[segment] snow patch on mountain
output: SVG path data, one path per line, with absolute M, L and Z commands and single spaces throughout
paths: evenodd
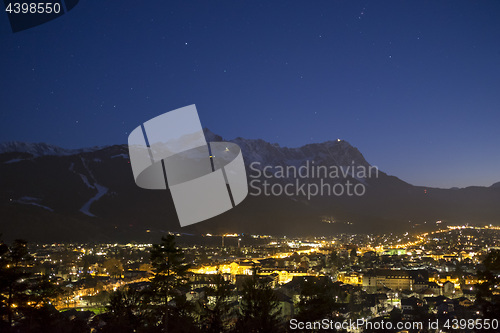
M 88 179 L 85 175 L 78 173 L 78 174 L 87 187 L 94 189 L 95 189 L 95 187 L 92 183 L 91 185 Z
M 83 213 L 89 216 L 94 217 L 96 216 L 90 212 L 90 207 L 92 203 L 98 200 L 107 193 L 109 189 L 97 183 L 96 179 L 92 173 L 83 157 L 82 156 L 81 161 L 83 165 L 84 166 L 93 182 L 93 184 L 90 183 L 87 178 L 80 174 L 86 183 L 88 187 L 89 186 L 97 190 L 97 193 L 84 204 L 80 210 Z
M 18 159 L 14 159 L 4 162 L 4 164 L 9 164 L 19 162 L 24 160 L 25 159 L 20 159 L 16 158 Z
M 80 210 L 83 213 L 91 217 L 95 217 L 95 215 L 90 212 L 90 207 L 92 203 L 98 200 L 108 192 L 108 188 L 105 187 L 94 182 L 94 186 L 97 190 L 97 192 L 95 196 L 94 196 L 88 201 L 84 204 Z
M 129 159 L 129 155 L 124 153 L 120 154 L 119 154 L 111 156 L 110 158 L 120 158 L 120 157 L 122 158 Z
M 89 181 L 86 175 L 82 174 L 78 172 L 74 171 L 74 163 L 71 163 L 69 169 L 72 172 L 80 177 L 85 185 L 90 188 L 93 189 L 95 189 L 95 186 L 89 182 Z
M 54 211 L 53 209 L 47 206 L 43 205 L 39 203 L 42 200 L 39 198 L 32 197 L 26 196 L 22 197 L 17 200 L 15 200 L 13 201 L 20 204 L 31 205 L 36 206 L 52 212 Z
M 94 176 L 83 157 L 79 158 L 87 172 L 89 177 L 85 175 L 74 170 L 74 163 L 70 163 L 69 170 L 72 172 L 80 176 L 85 185 L 90 188 L 97 190 L 97 193 L 92 197 L 81 207 L 80 212 L 91 217 L 95 217 L 95 215 L 89 211 L 92 204 L 106 194 L 109 190 L 108 188 L 102 185 L 98 184 Z

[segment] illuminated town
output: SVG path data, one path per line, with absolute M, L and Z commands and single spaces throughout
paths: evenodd
M 200 238 L 213 245 L 186 244 L 190 236 L 176 234 L 175 239 L 189 267 L 185 276 L 187 283 L 176 291 L 184 295 L 187 301 L 195 302 L 206 301 L 208 305 L 216 301 L 209 291 L 216 287 L 215 277 L 221 277 L 229 289 L 227 300 L 236 308 L 241 307 L 241 292 L 245 282 L 254 277 L 267 282 L 276 296 L 281 322 L 289 321 L 304 312 L 304 301 L 311 298 L 304 293 L 307 283 L 330 289 L 327 293 L 332 302 L 328 314 L 337 319 L 358 318 L 373 320 L 395 316 L 408 321 L 430 316 L 453 318 L 460 314 L 461 318 L 482 318 L 487 308 L 484 304 L 500 296 L 500 286 L 485 279 L 485 258 L 500 249 L 500 227 L 450 226 L 439 230 L 412 235 L 365 235 L 342 234 L 334 237 L 292 238 L 261 235 L 226 234 L 222 235 L 204 234 Z M 150 260 L 152 244 L 27 244 L 32 260 L 22 268 L 34 277 L 45 276 L 58 288 L 59 292 L 46 301 L 58 311 L 79 311 L 88 314 L 86 318 L 89 322 L 107 311 L 113 293 L 122 290 L 146 290 L 154 282 L 157 271 Z M 499 271 L 493 269 L 494 281 L 498 281 Z

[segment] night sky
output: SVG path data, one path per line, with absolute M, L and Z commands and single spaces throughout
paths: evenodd
M 291 147 L 341 138 L 356 146 L 371 164 L 412 184 L 439 187 L 479 185 L 488 186 L 500 180 L 500 1 L 214 1 L 81 1 L 73 10 L 57 19 L 29 30 L 12 33 L 5 13 L 0 15 L 0 141 L 46 142 L 68 148 L 126 143 L 129 132 L 141 123 L 164 112 L 196 103 L 202 124 L 226 139 L 238 137 L 259 138 Z

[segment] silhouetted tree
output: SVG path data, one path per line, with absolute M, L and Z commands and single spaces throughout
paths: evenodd
M 112 292 L 109 297 L 109 303 L 107 307 L 109 319 L 102 331 L 105 332 L 119 332 L 123 333 L 132 332 L 136 332 L 139 328 L 141 319 L 139 311 L 141 306 L 142 294 L 135 289 L 126 287 L 126 288 Z
M 204 331 L 211 333 L 218 333 L 226 331 L 229 327 L 229 322 L 232 315 L 232 308 L 230 303 L 231 289 L 231 285 L 227 280 L 226 282 L 221 274 L 217 274 L 212 279 L 213 287 L 208 287 L 206 290 L 206 294 L 208 301 L 205 301 L 203 305 L 202 324 Z
M 17 239 L 10 247 L 3 243 L 0 247 L 0 298 L 2 314 L 6 314 L 8 327 L 11 327 L 17 315 L 21 316 L 23 311 L 29 306 L 29 286 L 28 279 L 31 275 L 26 272 L 26 265 L 31 262 L 31 257 L 28 252 L 27 247 L 27 241 Z
M 494 250 L 487 254 L 483 262 L 485 270 L 478 272 L 478 278 L 487 281 L 477 286 L 477 295 L 476 295 L 478 299 L 491 298 L 493 291 L 500 282 L 500 279 L 498 278 L 498 274 L 500 271 L 500 251 Z
M 339 296 L 340 293 L 331 281 L 331 280 L 325 277 L 316 279 L 312 278 L 307 280 L 302 283 L 299 303 L 298 307 L 299 311 L 296 318 L 302 321 L 313 321 L 331 317 L 336 307 L 335 296 Z
M 162 326 L 168 331 L 181 320 L 185 321 L 189 320 L 188 315 L 190 304 L 186 303 L 186 298 L 184 294 L 179 292 L 179 288 L 187 285 L 186 275 L 189 265 L 185 263 L 183 251 L 176 247 L 174 235 L 167 235 L 166 237 L 162 237 L 161 242 L 152 246 L 150 258 L 154 273 L 152 281 L 153 301 L 161 307 L 160 313 Z
M 281 325 L 279 301 L 269 282 L 259 278 L 254 272 L 252 278 L 247 280 L 243 285 L 240 306 L 241 312 L 236 327 L 236 332 L 257 332 L 261 333 L 270 332 L 279 332 L 283 330 Z
M 48 331 L 43 327 L 50 327 L 50 325 L 57 317 L 58 312 L 50 305 L 51 301 L 57 297 L 60 292 L 59 288 L 50 281 L 47 276 L 34 275 L 28 270 L 32 262 L 32 258 L 28 251 L 27 242 L 23 240 L 15 240 L 10 247 L 2 242 L 0 245 L 0 318 L 4 318 L 7 320 L 0 323 L 0 331 L 10 331 L 12 327 L 16 324 L 16 332 L 22 327 L 21 331 L 29 332 L 34 331 L 41 332 Z

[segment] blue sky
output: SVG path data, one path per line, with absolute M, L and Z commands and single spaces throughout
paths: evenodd
M 500 1 L 188 1 L 138 3 L 130 1 L 111 3 L 82 0 L 72 11 L 53 21 L 25 31 L 12 34 L 6 15 L 0 15 L 0 40 L 3 60 L 0 65 L 0 141 L 45 142 L 71 148 L 127 142 L 128 133 L 142 122 L 167 111 L 195 103 L 203 125 L 227 139 L 236 137 L 259 138 L 291 147 L 341 138 L 356 146 L 371 164 L 412 184 L 441 187 L 479 185 L 488 186 L 500 180 L 500 79 Z

